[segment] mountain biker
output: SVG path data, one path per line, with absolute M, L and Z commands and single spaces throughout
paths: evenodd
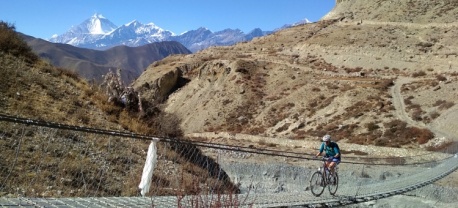
M 326 166 L 331 172 L 331 174 L 334 174 L 334 167 L 338 164 L 340 163 L 341 159 L 340 149 L 337 143 L 331 141 L 331 136 L 329 135 L 324 135 L 322 139 L 323 142 L 320 147 L 319 151 L 316 155 L 316 157 L 320 156 L 324 150 L 325 156 L 329 158 L 326 162 Z

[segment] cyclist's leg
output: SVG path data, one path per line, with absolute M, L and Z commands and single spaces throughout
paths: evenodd
M 335 167 L 340 163 L 340 159 L 336 158 L 333 158 L 328 167 L 329 167 L 330 170 L 333 175 L 335 172 Z
M 328 167 L 332 175 L 333 173 L 334 175 L 334 167 L 336 166 L 336 162 L 333 161 L 329 163 Z
M 325 162 L 326 166 L 327 169 L 330 170 L 330 165 L 332 161 L 329 161 L 329 160 Z

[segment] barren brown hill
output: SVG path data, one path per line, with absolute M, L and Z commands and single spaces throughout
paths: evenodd
M 279 143 L 295 141 L 314 141 L 327 132 L 342 143 L 396 147 L 426 148 L 435 149 L 429 145 L 445 136 L 446 144 L 455 137 L 458 127 L 456 106 L 458 82 L 458 46 L 456 42 L 458 28 L 456 20 L 458 10 L 455 5 L 458 1 L 422 1 L 418 0 L 376 1 L 337 1 L 336 7 L 320 21 L 283 30 L 267 36 L 228 47 L 215 47 L 190 55 L 169 57 L 151 65 L 133 84 L 146 100 L 153 103 L 164 103 L 166 110 L 182 119 L 181 127 L 187 134 L 198 136 L 229 133 L 228 142 L 234 142 L 235 134 L 243 134 L 268 137 Z
M 78 75 L 66 69 L 55 67 L 38 58 L 32 50 L 15 30 L 13 25 L 0 21 L 0 113 L 2 117 L 0 124 L 0 197 L 77 197 L 100 196 L 138 196 L 138 190 L 146 155 L 150 141 L 96 134 L 89 134 L 79 131 L 67 131 L 60 124 L 50 128 L 5 121 L 5 116 L 10 116 L 55 123 L 86 128 L 100 129 L 109 131 L 132 132 L 162 137 L 180 136 L 180 130 L 175 127 L 174 118 L 156 109 L 153 116 L 147 118 L 139 116 L 137 111 L 124 107 L 118 103 L 109 102 L 106 90 L 89 83 Z M 195 146 L 185 145 L 187 152 L 180 152 L 181 145 L 168 145 L 162 143 L 156 148 L 165 156 L 158 159 L 157 172 L 154 173 L 154 179 L 157 183 L 154 188 L 155 194 L 177 194 L 171 187 L 180 180 L 180 193 L 186 194 L 194 191 L 195 178 L 199 178 L 201 183 L 209 183 L 210 179 L 215 185 L 220 181 L 228 182 L 226 177 L 221 180 L 187 155 L 191 153 L 196 161 L 203 157 Z M 178 170 L 184 171 L 174 178 L 165 175 Z M 165 161 L 178 161 L 174 164 L 170 164 Z M 205 162 L 213 162 L 208 158 Z
M 115 71 L 121 68 L 122 79 L 125 83 L 129 84 L 139 76 L 147 66 L 156 61 L 164 58 L 171 54 L 189 54 L 191 52 L 178 42 L 172 41 L 167 41 L 147 44 L 139 47 L 118 46 L 102 51 L 75 47 L 67 44 L 53 43 L 26 35 L 21 35 L 35 53 L 55 66 L 68 69 L 78 74 L 87 80 L 96 82 L 100 84 L 103 80 L 103 75 L 106 75 L 110 70 Z

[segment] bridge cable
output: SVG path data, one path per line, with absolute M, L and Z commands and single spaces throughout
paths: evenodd
M 150 141 L 157 138 L 165 142 L 193 145 L 201 147 L 224 150 L 241 152 L 274 156 L 298 159 L 315 160 L 322 160 L 315 157 L 307 157 L 301 156 L 307 153 L 301 153 L 257 148 L 253 147 L 247 147 L 231 145 L 226 145 L 215 143 L 194 141 L 172 138 L 150 136 L 148 135 L 138 134 L 131 132 L 125 132 L 113 130 L 108 130 L 71 125 L 64 124 L 24 118 L 2 114 L 0 114 L 0 121 L 4 121 L 29 125 L 39 126 L 51 128 L 69 130 L 83 132 L 106 135 L 124 137 Z M 386 165 L 394 165 L 389 163 L 373 163 L 361 162 L 343 161 L 340 163 L 357 164 Z M 431 162 L 418 162 L 407 164 L 410 165 L 416 165 L 427 164 Z M 366 157 L 363 159 L 373 159 L 375 160 L 392 159 L 394 158 L 372 158 Z M 423 155 L 433 154 L 431 152 Z M 410 156 L 415 157 L 422 155 Z

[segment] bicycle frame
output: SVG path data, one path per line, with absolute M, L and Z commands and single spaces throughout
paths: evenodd
M 322 167 L 319 168 L 319 171 L 321 171 L 326 181 L 328 179 L 328 175 L 330 172 L 329 168 L 326 166 L 326 162 L 330 159 L 323 157 L 322 159 L 323 163 Z
M 329 178 L 327 177 L 331 174 L 331 170 L 326 166 L 326 162 L 331 162 L 330 158 L 326 157 L 324 157 L 322 158 L 323 164 L 323 166 L 319 168 L 319 172 L 320 170 L 327 181 Z M 335 168 L 334 166 L 334 171 L 337 172 L 338 168 L 337 169 L 338 165 L 336 164 Z
M 319 170 L 312 174 L 310 181 L 310 188 L 312 192 L 312 194 L 316 196 L 320 196 L 323 192 L 326 186 L 328 186 L 329 191 L 331 195 L 335 195 L 336 192 L 338 187 L 338 181 L 337 166 L 333 168 L 335 168 L 334 174 L 331 174 L 329 169 L 326 165 L 326 162 L 329 161 L 329 158 L 323 157 L 321 160 L 323 161 L 323 165 L 317 169 Z

